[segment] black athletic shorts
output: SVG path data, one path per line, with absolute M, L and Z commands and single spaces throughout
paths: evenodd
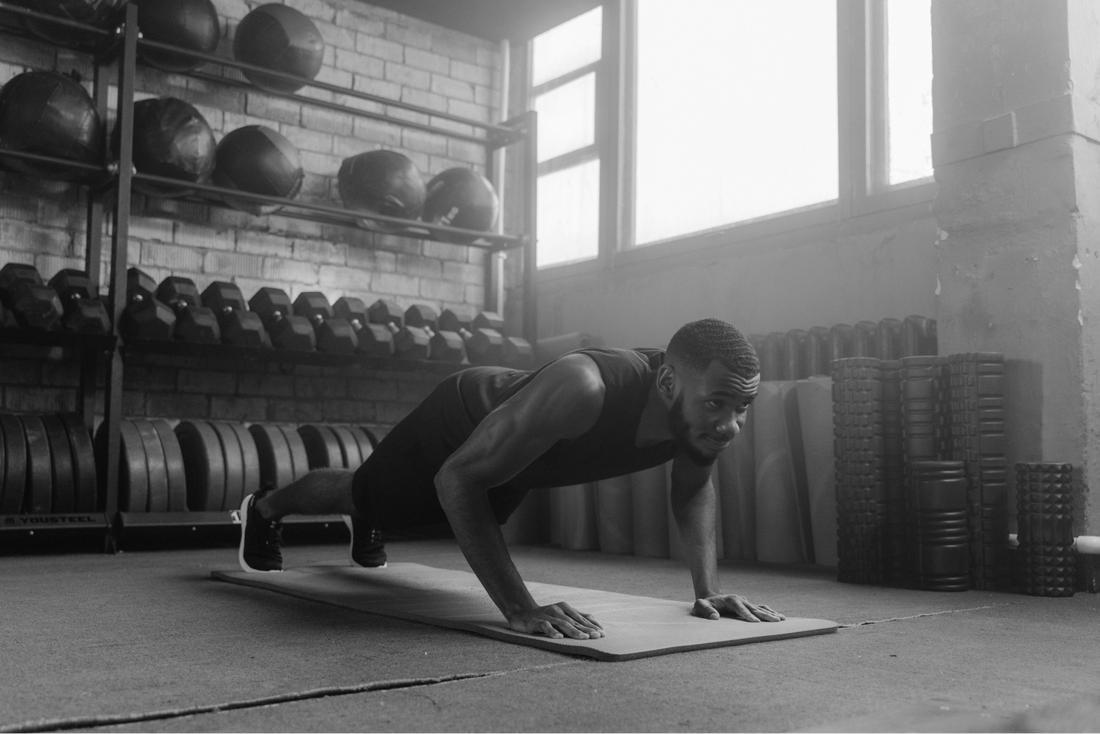
M 364 463 L 356 471 L 352 483 L 353 501 L 361 516 L 382 532 L 397 532 L 411 528 L 445 525 L 448 519 L 438 500 L 434 480 L 444 462 L 465 442 L 477 425 L 467 410 L 460 392 L 459 383 L 462 373 L 455 373 L 446 378 L 408 415 L 390 431 Z M 488 489 L 490 504 L 499 523 L 504 523 L 526 495 L 527 491 L 508 485 Z

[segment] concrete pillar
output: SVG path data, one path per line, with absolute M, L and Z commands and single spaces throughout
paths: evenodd
M 1088 483 L 1100 480 L 1100 270 L 1100 81 L 1099 0 L 933 0 L 934 104 L 933 160 L 939 191 L 934 208 L 940 231 L 937 252 L 937 314 L 941 354 L 966 351 L 998 351 L 1006 354 L 1010 489 L 1015 493 L 1011 464 L 1016 461 L 1067 461 L 1080 468 L 1081 495 L 1076 503 L 1076 533 L 1100 533 L 1100 517 L 1087 491 Z

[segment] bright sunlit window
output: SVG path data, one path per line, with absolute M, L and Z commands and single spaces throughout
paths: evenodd
M 933 174 L 930 139 L 932 131 L 932 57 L 930 0 L 887 0 L 887 17 L 888 161 L 888 180 L 892 184 L 929 177 Z
M 595 145 L 597 80 L 602 40 L 602 8 L 598 7 L 536 37 L 533 44 L 532 77 L 533 108 L 538 112 L 538 132 L 537 265 L 541 267 L 596 258 L 599 248 L 599 156 Z
M 638 0 L 635 244 L 646 244 L 831 200 L 838 197 L 837 56 L 836 2 L 813 0 Z

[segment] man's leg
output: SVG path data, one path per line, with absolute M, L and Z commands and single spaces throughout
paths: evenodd
M 311 471 L 301 478 L 281 488 L 259 494 L 254 503 L 256 511 L 266 520 L 277 521 L 290 514 L 313 515 L 337 514 L 355 516 L 359 514 L 352 497 L 352 483 L 355 471 L 347 469 L 319 468 Z

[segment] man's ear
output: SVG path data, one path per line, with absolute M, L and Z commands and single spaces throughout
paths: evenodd
M 657 386 L 662 396 L 670 400 L 672 399 L 675 391 L 676 379 L 675 371 L 673 367 L 666 363 L 659 367 L 656 380 Z

